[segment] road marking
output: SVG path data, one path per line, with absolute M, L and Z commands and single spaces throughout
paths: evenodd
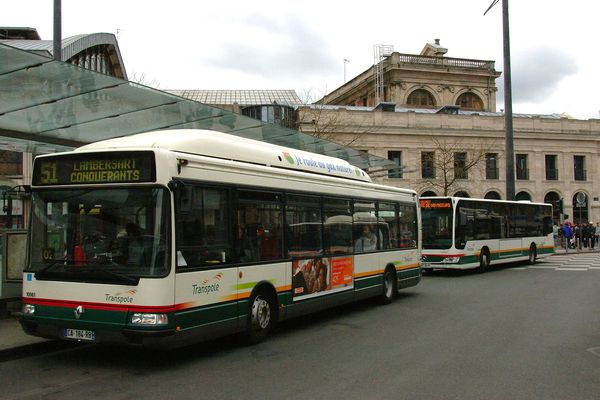
M 558 267 L 554 269 L 557 271 L 588 271 L 588 269 L 587 267 L 583 268 L 571 267 Z
M 600 347 L 595 347 L 587 349 L 587 351 L 599 357 L 600 357 Z

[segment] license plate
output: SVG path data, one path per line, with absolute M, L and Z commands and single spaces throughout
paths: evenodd
M 63 332 L 63 337 L 67 339 L 79 340 L 86 341 L 95 341 L 95 331 L 86 330 L 74 329 L 65 328 Z

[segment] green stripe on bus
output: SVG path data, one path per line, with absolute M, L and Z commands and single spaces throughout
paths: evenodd
M 238 313 L 238 302 L 229 302 L 231 303 L 226 303 L 188 310 L 176 313 L 174 316 L 174 324 L 184 329 L 200 326 L 237 317 Z
M 372 276 L 364 278 L 355 279 L 354 283 L 355 287 L 355 289 L 362 289 L 373 286 L 377 286 L 381 285 L 383 281 L 382 279 L 382 275 L 374 275 L 376 276 Z

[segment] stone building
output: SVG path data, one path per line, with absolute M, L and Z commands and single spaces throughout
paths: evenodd
M 363 72 L 340 87 L 325 96 L 318 103 L 334 105 L 374 106 L 382 102 L 390 102 L 402 107 L 413 107 L 435 109 L 448 105 L 456 105 L 466 110 L 489 111 L 496 111 L 496 86 L 495 81 L 501 74 L 495 70 L 494 61 L 488 61 L 443 57 L 448 50 L 441 46 L 437 38 L 434 44 L 426 44 L 420 55 L 404 54 L 393 52 L 388 56 L 382 58 L 381 62 Z M 377 97 L 379 90 L 383 96 Z
M 300 107 L 298 111 L 298 130 L 325 136 L 329 139 L 393 161 L 398 169 L 370 172 L 376 181 L 389 185 L 412 188 L 425 195 L 454 195 L 506 199 L 506 186 L 504 148 L 504 114 L 496 111 L 496 80 L 501 74 L 494 69 L 494 62 L 445 58 L 446 50 L 437 42 L 426 45 L 420 55 L 392 53 L 382 60 L 383 96 L 377 105 L 377 69 L 371 68 L 325 96 L 316 104 Z M 577 120 L 557 115 L 531 115 L 513 114 L 516 199 L 554 203 L 556 222 L 567 217 L 576 221 L 600 221 L 600 183 L 594 179 L 600 172 L 600 119 Z

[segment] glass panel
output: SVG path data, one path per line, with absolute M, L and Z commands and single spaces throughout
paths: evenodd
M 31 244 L 31 260 L 29 270 L 54 279 L 89 281 L 99 281 L 113 280 L 123 283 L 130 283 L 127 278 L 146 276 L 164 276 L 169 270 L 169 196 L 165 189 L 153 188 L 142 188 L 120 189 L 105 189 L 75 190 L 57 190 L 33 192 L 32 201 Z
M 151 88 L 80 68 L 74 65 L 53 60 L 28 52 L 0 44 L 0 88 L 3 94 L 0 99 L 0 128 L 21 133 L 22 137 L 11 138 L 11 142 L 20 145 L 19 150 L 40 154 L 73 148 L 85 143 L 159 129 L 188 128 L 211 129 L 303 150 L 315 152 L 341 158 L 363 169 L 371 167 L 384 168 L 393 164 L 384 158 L 371 155 L 361 155 L 355 150 L 275 125 L 262 125 L 255 119 L 206 105 Z M 40 140 L 31 140 L 32 135 L 36 135 Z
M 318 197 L 300 196 L 288 196 L 286 211 L 286 236 L 288 257 L 299 258 L 323 254 L 322 237 L 322 222 L 320 204 Z
M 177 268 L 186 269 L 200 267 L 211 267 L 215 265 L 232 262 L 232 251 L 229 219 L 228 215 L 229 205 L 227 190 L 194 187 L 192 191 L 191 206 L 190 213 L 177 213 Z
M 379 218 L 378 225 L 378 230 L 381 234 L 382 239 L 381 244 L 381 249 L 397 248 L 401 247 L 401 235 L 399 231 L 398 216 L 398 206 L 394 203 L 386 203 L 380 202 L 378 213 Z
M 350 200 L 336 199 L 329 199 L 325 198 L 323 207 L 324 211 L 324 241 L 325 253 L 329 255 L 342 254 L 348 254 L 352 252 L 352 217 Z
M 282 227 L 282 205 L 278 203 L 279 195 L 273 193 L 257 192 L 239 192 L 240 201 L 238 204 L 236 221 L 237 225 L 238 237 L 236 244 L 236 253 L 240 262 L 252 262 L 282 259 L 283 236 Z
M 357 253 L 363 253 L 377 250 L 379 239 L 377 235 L 377 214 L 375 202 L 357 202 L 354 204 L 353 225 L 354 251 Z

